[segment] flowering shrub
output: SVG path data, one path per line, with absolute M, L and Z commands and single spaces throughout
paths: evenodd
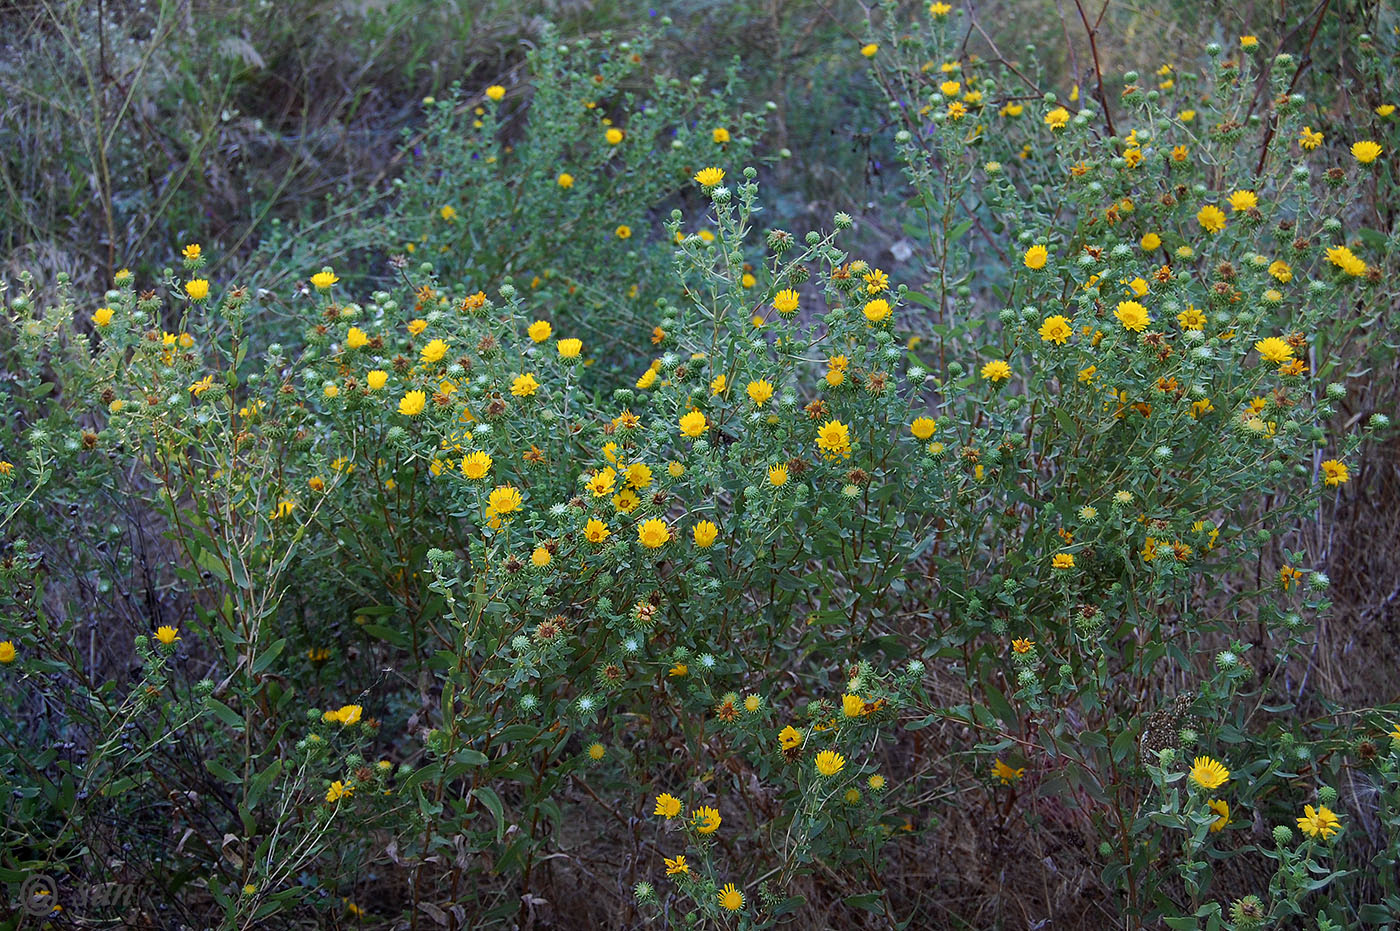
M 1366 184 L 1393 191 L 1390 128 L 1315 180 L 1301 102 L 1282 96 L 1256 149 L 1235 120 L 1255 83 L 1247 55 L 1206 60 L 1212 94 L 1189 120 L 1132 83 L 1123 100 L 1134 128 L 1100 134 L 1101 108 L 1044 99 L 1013 70 L 957 60 L 949 8 L 935 3 L 923 33 L 862 46 L 905 121 L 896 138 L 929 230 L 917 290 L 843 245 L 854 218 L 838 213 L 826 234 L 759 226 L 758 178 L 711 138 L 707 164 L 676 156 L 705 212 L 672 211 L 660 237 L 674 267 L 642 319 L 650 361 L 626 372 L 638 346 L 601 349 L 629 320 L 574 316 L 552 291 L 520 286 L 529 263 L 464 245 L 496 215 L 553 216 L 563 130 L 513 188 L 497 172 L 506 150 L 469 132 L 445 157 L 485 192 L 470 205 L 429 191 L 401 219 L 417 247 L 395 287 L 357 293 L 346 268 L 307 269 L 307 286 L 286 301 L 206 276 L 208 256 L 192 243 L 161 282 L 120 273 L 99 304 L 64 293 L 51 307 L 22 292 L 8 300 L 21 426 L 1 433 L 0 523 L 57 533 L 52 507 L 79 474 L 129 493 L 169 547 L 149 600 L 180 614 L 136 639 L 131 683 L 93 678 L 73 606 L 45 595 L 33 538 L 7 556 L 0 712 L 14 726 L 39 683 L 75 740 L 33 756 L 7 738 L 0 765 L 16 792 L 6 817 L 7 880 L 35 868 L 82 877 L 109 809 L 138 826 L 151 882 L 174 888 L 202 877 L 182 908 L 222 928 L 312 919 L 470 927 L 534 922 L 552 885 L 618 874 L 633 894 L 614 923 L 767 928 L 838 901 L 843 922 L 930 923 L 925 872 L 888 869 L 953 837 L 978 839 L 1092 872 L 1126 927 L 1247 928 L 1316 915 L 1319 928 L 1388 921 L 1400 907 L 1396 709 L 1333 709 L 1300 672 L 1328 606 L 1328 577 L 1306 554 L 1320 509 L 1348 488 L 1362 445 L 1390 425 L 1383 413 L 1337 422 L 1348 388 L 1341 352 L 1358 319 L 1393 328 L 1394 235 L 1366 232 Z M 274 305 L 287 318 L 281 341 L 250 352 L 254 327 Z M 573 192 L 608 174 L 606 149 L 585 147 Z M 496 117 L 510 92 L 485 89 L 482 117 Z M 1063 890 L 1045 890 L 1026 913 L 1050 913 Z M 572 248 L 544 233 L 529 249 Z

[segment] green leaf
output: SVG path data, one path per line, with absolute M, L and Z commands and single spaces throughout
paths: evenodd
M 366 624 L 362 629 L 371 636 L 399 647 L 406 648 L 410 645 L 410 639 L 402 633 L 391 628 L 380 625 Z
M 244 723 L 242 717 L 227 705 L 212 697 L 206 700 L 209 709 L 219 720 L 231 728 L 241 731 Z
M 484 786 L 472 789 L 472 795 L 481 800 L 484 805 L 490 810 L 496 821 L 496 838 L 498 843 L 504 838 L 505 820 L 503 805 L 494 790 Z
M 203 763 L 210 773 L 220 780 L 233 784 L 241 784 L 241 778 L 222 764 L 212 759 L 206 759 Z
M 846 897 L 843 901 L 847 905 L 864 910 L 876 915 L 886 915 L 883 899 L 883 894 L 878 892 L 869 892 Z
M 262 672 L 278 658 L 285 648 L 287 643 L 287 638 L 281 638 L 274 643 L 254 661 L 251 668 L 252 674 L 256 676 Z

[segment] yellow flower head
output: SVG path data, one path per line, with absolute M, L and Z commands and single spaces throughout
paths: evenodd
M 1075 564 L 1075 560 L 1073 554 L 1067 553 L 1056 553 L 1052 560 L 1052 567 L 1061 570 L 1065 570 L 1073 568 Z
M 788 470 L 786 464 L 778 464 L 769 468 L 768 473 L 768 480 L 770 485 L 774 487 L 781 487 L 786 484 L 789 478 Z
M 721 825 L 722 819 L 719 813 L 714 807 L 702 806 L 691 813 L 690 822 L 699 833 L 708 835 L 716 832 Z
M 887 300 L 877 298 L 866 303 L 863 308 L 863 314 L 868 321 L 872 323 L 879 323 L 890 317 L 892 310 Z
M 582 348 L 582 341 L 577 338 L 567 338 L 557 341 L 557 352 L 561 359 L 575 359 L 580 355 Z
M 1356 160 L 1363 164 L 1369 164 L 1375 161 L 1382 153 L 1383 149 L 1379 144 L 1371 140 L 1363 140 L 1354 143 L 1351 147 L 1351 153 Z
M 1244 212 L 1256 208 L 1258 204 L 1258 198 L 1254 191 L 1248 190 L 1237 190 L 1230 194 L 1228 199 L 1232 212 Z
M 575 180 L 573 176 L 566 172 L 562 172 L 556 177 L 556 182 L 559 187 L 566 190 L 573 186 Z
M 726 883 L 717 894 L 718 903 L 722 909 L 732 912 L 742 910 L 745 901 L 742 892 L 738 891 L 733 883 Z
M 1140 241 L 1141 248 L 1145 251 L 1154 251 L 1160 247 L 1162 243 L 1160 236 L 1153 232 L 1149 232 L 1142 237 Z
M 830 420 L 821 425 L 817 433 L 816 444 L 826 459 L 843 458 L 849 458 L 850 452 L 849 427 L 838 420 Z
M 546 568 L 552 561 L 552 555 L 546 547 L 542 546 L 534 547 L 531 556 L 531 561 L 534 566 L 538 568 Z
M 1051 342 L 1061 345 L 1065 344 L 1072 333 L 1072 329 L 1067 318 L 1062 315 L 1054 315 L 1045 320 L 1039 330 L 1043 342 Z
M 1322 462 L 1321 467 L 1324 478 L 1324 485 L 1333 487 L 1349 482 L 1349 469 L 1344 463 L 1335 459 L 1330 459 Z
M 1057 131 L 1062 129 L 1068 124 L 1070 113 L 1063 107 L 1056 107 L 1046 114 L 1044 120 L 1045 124 L 1050 127 L 1052 131 Z
M 820 775 L 830 777 L 838 774 L 845 766 L 846 760 L 840 753 L 830 750 L 823 750 L 817 754 L 815 761 L 816 770 Z
M 406 393 L 399 403 L 398 410 L 401 415 L 415 417 L 422 413 L 426 404 L 426 395 L 424 391 L 414 390 Z
M 113 309 L 109 307 L 100 307 L 92 314 L 91 319 L 94 324 L 99 327 L 105 327 L 109 325 L 113 319 L 114 313 Z
M 1048 259 L 1048 249 L 1043 245 L 1037 244 L 1030 247 L 1025 253 L 1023 259 L 1024 264 L 1028 269 L 1037 270 L 1044 268 Z
M 1209 829 L 1211 833 L 1216 833 L 1224 829 L 1229 824 L 1230 809 L 1227 801 L 1216 799 L 1212 799 L 1207 802 L 1207 806 L 1209 810 L 1218 816 L 1212 823 Z
M 155 634 L 155 638 L 162 644 L 168 646 L 173 645 L 176 641 L 180 639 L 177 628 L 163 625 L 157 628 Z
M 1255 343 L 1255 349 L 1263 360 L 1272 363 L 1283 363 L 1292 358 L 1294 353 L 1293 347 L 1286 341 L 1277 337 L 1268 337 Z
M 910 429 L 913 436 L 920 441 L 926 441 L 933 435 L 936 430 L 937 423 L 935 419 L 930 417 L 922 416 L 915 419 L 911 424 Z
M 1115 315 L 1125 329 L 1135 332 L 1141 332 L 1151 323 L 1151 319 L 1145 307 L 1137 301 L 1126 301 L 1118 303 Z
M 540 386 L 531 373 L 524 373 L 519 375 L 513 380 L 510 390 L 512 395 L 519 397 L 529 397 L 534 395 Z
M 615 146 L 621 143 L 624 137 L 624 133 L 615 127 L 609 127 L 605 133 L 605 139 L 608 144 Z
M 584 533 L 585 539 L 592 543 L 599 544 L 603 543 L 611 533 L 608 527 L 600 520 L 592 517 L 586 524 Z
M 208 295 L 210 288 L 210 283 L 204 279 L 194 279 L 186 282 L 184 288 L 189 298 L 196 301 L 204 300 Z
M 1228 781 L 1230 772 L 1224 765 L 1210 757 L 1203 756 L 1195 758 L 1189 776 L 1192 782 L 1204 789 L 1209 790 L 1217 788 Z
M 650 549 L 660 548 L 671 540 L 671 534 L 669 528 L 664 520 L 652 518 L 638 525 L 638 539 L 643 546 Z
M 535 320 L 527 329 L 527 334 L 534 343 L 541 343 L 548 339 L 552 334 L 552 325 L 546 320 Z
M 878 52 L 878 44 L 874 43 L 870 43 L 863 46 L 860 50 L 861 55 L 867 58 L 874 57 Z
M 522 504 L 522 496 L 518 489 L 510 485 L 501 485 L 493 489 L 488 497 L 488 505 L 495 515 L 506 515 L 518 510 Z
M 681 432 L 684 436 L 691 438 L 698 438 L 706 431 L 708 424 L 704 414 L 698 411 L 691 411 L 679 418 L 678 425 Z
M 798 309 L 799 298 L 798 291 L 791 289 L 785 289 L 778 292 L 774 297 L 773 306 L 780 314 L 789 315 L 793 313 Z
M 1325 806 L 1319 806 L 1315 808 L 1311 805 L 1306 805 L 1303 816 L 1295 820 L 1299 828 L 1310 837 L 1328 839 L 1340 830 L 1341 824 L 1335 813 Z
M 781 747 L 785 750 L 791 750 L 801 746 L 804 741 L 804 737 L 801 731 L 789 725 L 784 727 L 779 733 L 778 738 Z
M 485 92 L 485 96 L 493 102 L 498 102 L 504 98 L 506 92 L 504 87 L 499 85 L 493 85 L 486 88 Z
M 440 339 L 434 339 L 427 344 L 421 351 L 421 360 L 426 364 L 435 364 L 441 361 L 446 354 L 449 348 L 448 344 L 444 341 Z
M 712 130 L 712 139 L 715 144 L 724 144 L 731 141 L 731 136 L 727 128 L 721 127 L 717 127 Z
M 717 167 L 707 167 L 698 171 L 694 177 L 694 181 L 703 187 L 708 188 L 719 185 L 724 180 L 724 171 Z
M 477 480 L 485 478 L 489 473 L 494 462 L 490 455 L 482 451 L 475 451 L 463 457 L 461 464 L 461 470 L 468 479 Z
M 718 534 L 718 527 L 711 521 L 700 521 L 695 524 L 692 529 L 693 540 L 698 547 L 707 548 L 715 544 Z
M 312 284 L 317 290 L 323 291 L 327 291 L 340 280 L 334 272 L 324 268 L 323 270 L 312 275 L 310 280 Z
M 774 389 L 771 383 L 765 380 L 756 380 L 748 383 L 746 387 L 746 392 L 749 397 L 755 404 L 760 406 L 766 403 L 773 395 Z
M 1226 224 L 1226 216 L 1216 205 L 1208 204 L 1198 210 L 1196 217 L 1201 227 L 1206 231 L 1213 234 L 1222 231 Z
M 0 664 L 8 665 L 14 662 L 17 655 L 17 651 L 14 645 L 11 641 L 7 640 L 0 643 Z
M 995 360 L 985 364 L 980 371 L 981 379 L 995 382 L 1004 381 L 1010 378 L 1011 372 L 1009 364 L 1003 360 Z

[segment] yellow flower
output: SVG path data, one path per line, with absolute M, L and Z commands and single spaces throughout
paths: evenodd
M 104 327 L 108 326 L 113 318 L 114 312 L 112 308 L 108 307 L 100 307 L 92 314 L 91 319 L 94 324 L 99 327 Z
M 801 746 L 804 741 L 804 737 L 801 731 L 789 725 L 784 727 L 779 733 L 778 738 L 781 747 L 785 750 L 790 750 Z
M 311 283 L 317 290 L 323 291 L 327 291 L 340 280 L 332 271 L 323 269 L 323 270 L 314 274 L 310 279 Z
M 1349 469 L 1344 463 L 1335 459 L 1330 459 L 1322 462 L 1321 467 L 1324 477 L 1325 486 L 1336 486 L 1347 483 L 1349 479 Z
M 536 320 L 530 324 L 527 330 L 527 334 L 532 341 L 536 343 L 540 343 L 548 339 L 552 334 L 552 326 L 547 320 Z
M 182 256 L 188 261 L 196 261 L 201 257 L 202 249 L 199 244 L 189 244 L 182 248 Z
M 842 695 L 842 703 L 843 715 L 848 718 L 857 718 L 865 715 L 866 702 L 857 695 L 847 693 Z
M 980 375 L 982 379 L 995 382 L 1007 380 L 1011 374 L 1011 370 L 1008 363 L 1002 360 L 995 360 L 985 364 L 980 371 Z
M 827 459 L 850 456 L 849 427 L 838 420 L 828 420 L 818 430 L 816 442 L 819 449 Z
M 1230 194 L 1228 201 L 1233 212 L 1244 212 L 1257 207 L 1258 201 L 1257 195 L 1253 191 L 1247 190 L 1238 190 Z
M 424 410 L 426 403 L 425 391 L 417 390 L 407 392 L 399 403 L 398 412 L 403 416 L 416 417 Z
M 710 384 L 710 390 L 713 395 L 718 395 L 723 393 L 727 387 L 727 376 L 722 373 L 713 378 Z
M 590 759 L 594 761 L 600 761 L 606 754 L 606 749 L 603 744 L 594 741 L 587 749 L 587 753 Z
M 1056 553 L 1052 560 L 1052 567 L 1061 570 L 1074 568 L 1075 560 L 1073 554 L 1067 553 Z
M 13 663 L 17 655 L 17 651 L 14 645 L 11 641 L 7 640 L 0 643 L 0 664 L 7 665 Z
M 1216 799 L 1212 799 L 1207 802 L 1207 808 L 1218 816 L 1211 824 L 1209 829 L 1211 833 L 1216 833 L 1222 830 L 1228 825 L 1230 814 L 1230 809 L 1227 801 Z
M 1012 768 L 999 759 L 994 762 L 993 775 L 1000 780 L 1002 785 L 1010 785 L 1024 776 L 1024 768 Z
M 624 224 L 616 227 L 615 232 L 616 237 L 619 239 L 625 240 L 631 237 L 632 233 L 630 226 Z
M 1370 140 L 1362 140 L 1354 143 L 1351 147 L 1351 153 L 1356 160 L 1363 164 L 1369 164 L 1382 154 L 1383 148 L 1377 143 Z
M 1340 821 L 1333 811 L 1325 806 L 1319 806 L 1315 809 L 1312 805 L 1306 805 L 1303 816 L 1295 819 L 1299 829 L 1312 838 L 1320 837 L 1326 840 L 1339 831 L 1341 826 Z
M 601 520 L 594 518 L 590 518 L 585 527 L 585 538 L 590 542 L 597 544 L 603 543 L 610 534 L 609 528 Z
M 382 389 L 386 386 L 388 378 L 387 372 L 375 369 L 367 373 L 366 378 L 367 386 L 370 391 L 377 391 Z
M 844 768 L 846 760 L 840 753 L 830 750 L 822 750 L 815 759 L 815 768 L 820 775 L 829 777 L 837 774 Z
M 736 889 L 733 883 L 726 883 L 717 894 L 718 904 L 724 909 L 731 912 L 741 910 L 744 905 L 744 895 Z
M 1388 117 L 1395 112 L 1396 106 L 1392 104 L 1384 104 L 1374 108 L 1377 115 L 1383 118 Z
M 1285 340 L 1275 337 L 1268 337 L 1255 343 L 1254 349 L 1259 352 L 1262 359 L 1271 363 L 1284 363 L 1293 357 L 1293 347 Z
M 1067 124 L 1070 116 L 1068 110 L 1062 107 L 1056 107 L 1047 113 L 1044 118 L 1045 124 L 1050 127 L 1053 132 L 1064 128 Z
M 686 862 L 684 855 L 677 855 L 674 859 L 662 857 L 666 867 L 666 875 L 670 876 L 672 875 L 689 874 L 689 868 Z
M 681 432 L 684 436 L 691 438 L 698 438 L 706 431 L 708 424 L 704 414 L 698 411 L 691 411 L 679 418 L 678 425 Z
M 1154 251 L 1160 247 L 1162 243 L 1160 236 L 1152 231 L 1143 236 L 1140 241 L 1140 245 L 1142 249 L 1149 252 Z
M 649 487 L 653 480 L 653 473 L 649 466 L 641 462 L 636 462 L 626 468 L 626 482 L 633 488 L 640 490 Z
M 915 438 L 921 441 L 927 440 L 932 436 L 936 429 L 937 424 L 935 419 L 928 417 L 922 416 L 915 419 L 911 424 L 910 429 Z
M 488 505 L 495 515 L 506 515 L 519 509 L 522 504 L 522 496 L 518 489 L 510 485 L 501 485 L 493 489 L 488 497 Z
M 426 364 L 435 364 L 442 360 L 449 348 L 447 343 L 440 339 L 434 339 L 427 344 L 421 351 L 421 360 Z
M 570 189 L 574 184 L 575 179 L 572 175 L 566 172 L 562 172 L 556 177 L 556 182 L 559 187 L 563 189 Z
M 1118 303 L 1115 316 L 1126 329 L 1135 332 L 1140 332 L 1145 329 L 1147 325 L 1151 323 L 1151 319 L 1145 307 L 1136 301 L 1126 301 Z
M 694 176 L 694 181 L 702 186 L 707 188 L 716 186 L 722 182 L 724 177 L 724 171 L 717 167 L 706 167 L 697 172 Z
M 748 383 L 746 387 L 746 392 L 751 400 L 756 404 L 760 406 L 764 404 L 772 397 L 774 390 L 772 384 L 765 380 L 756 380 Z
M 208 295 L 210 286 L 208 281 L 204 279 L 193 279 L 185 283 L 184 288 L 189 298 L 196 301 L 204 300 Z
M 543 568 L 548 566 L 552 560 L 552 556 L 548 549 L 543 546 L 536 546 L 532 552 L 531 557 L 531 561 L 534 566 L 538 568 Z
M 605 133 L 605 140 L 610 145 L 616 146 L 622 142 L 624 135 L 621 130 L 614 127 L 609 127 Z
M 878 52 L 878 44 L 874 43 L 870 43 L 863 46 L 860 50 L 861 55 L 867 58 L 874 57 Z
M 1300 147 L 1309 151 L 1314 150 L 1320 146 L 1324 139 L 1323 133 L 1319 131 L 1315 131 L 1309 126 L 1305 125 L 1300 132 L 1299 141 Z
M 722 821 L 720 814 L 714 807 L 702 806 L 691 813 L 690 822 L 699 833 L 708 835 L 718 830 Z
M 789 477 L 786 465 L 778 464 L 769 468 L 768 473 L 768 482 L 774 487 L 781 487 L 787 483 Z
M 594 472 L 588 480 L 585 486 L 597 497 L 602 497 L 612 493 L 615 483 L 616 470 L 609 468 Z
M 1221 763 L 1209 757 L 1201 756 L 1194 759 L 1192 768 L 1189 774 L 1191 780 L 1203 789 L 1211 790 L 1217 788 L 1228 781 L 1230 773 Z
M 1217 206 L 1209 204 L 1200 208 L 1196 216 L 1198 222 L 1204 230 L 1210 233 L 1217 233 L 1223 230 L 1226 224 L 1226 216 Z
M 575 359 L 580 355 L 582 347 L 582 343 L 580 339 L 576 338 L 567 338 L 557 341 L 557 347 L 558 355 L 563 359 Z
M 863 314 L 867 320 L 873 323 L 878 323 L 889 317 L 891 313 L 891 308 L 888 302 L 883 299 L 876 299 L 866 303 L 863 308 Z
M 648 389 L 654 384 L 657 379 L 657 370 L 654 368 L 648 368 L 636 382 L 636 387 L 643 390 Z
M 785 289 L 778 292 L 774 297 L 773 306 L 780 314 L 789 315 L 793 313 L 798 309 L 799 298 L 798 291 L 791 289 Z
M 468 479 L 477 480 L 484 478 L 489 474 L 494 461 L 490 455 L 482 451 L 475 451 L 463 457 L 461 464 L 461 470 Z
M 440 217 L 445 221 L 450 222 L 454 220 L 457 216 L 457 211 L 450 205 L 445 205 L 440 208 L 439 213 Z
M 510 390 L 512 395 L 519 397 L 529 397 L 534 395 L 540 386 L 531 373 L 524 373 L 517 376 L 513 381 Z
M 181 639 L 178 635 L 177 628 L 166 625 L 156 628 L 155 637 L 161 644 L 168 646 L 173 645 L 176 641 Z
M 929 11 L 930 15 L 936 18 L 946 17 L 952 8 L 950 4 L 943 2 L 934 2 L 929 7 Z
M 325 800 L 329 803 L 336 803 L 342 799 L 349 797 L 353 794 L 354 788 L 353 783 L 347 783 L 337 780 L 332 782 L 326 793 Z
M 668 676 L 673 677 L 684 677 L 688 675 L 688 666 L 683 663 L 677 663 L 668 671 Z
M 1355 277 L 1364 276 L 1368 270 L 1366 263 L 1352 253 L 1350 249 L 1345 246 L 1337 246 L 1326 249 L 1325 256 L 1329 262 L 1340 269 L 1346 274 Z
M 1023 655 L 1029 653 L 1035 645 L 1035 641 L 1027 638 L 1014 638 L 1012 641 L 1012 648 L 1014 652 L 1019 655 Z
M 1067 318 L 1062 315 L 1054 315 L 1045 320 L 1039 330 L 1042 341 L 1063 345 L 1073 333 Z
M 1274 260 L 1268 267 L 1269 274 L 1281 283 L 1285 284 L 1292 280 L 1293 273 L 1290 265 L 1282 260 Z
M 486 97 L 492 101 L 498 102 L 504 98 L 506 92 L 504 87 L 499 85 L 493 85 L 486 88 L 485 93 Z
M 1048 259 L 1048 249 L 1043 245 L 1037 244 L 1030 247 L 1025 253 L 1023 259 L 1024 264 L 1028 269 L 1037 270 L 1044 268 Z
M 659 548 L 669 542 L 671 538 L 670 530 L 664 520 L 652 518 L 638 525 L 638 539 L 641 544 L 650 549 Z
M 718 528 L 712 521 L 699 521 L 692 527 L 693 542 L 700 548 L 707 548 L 715 544 L 718 534 Z
M 1243 49 L 1251 49 L 1257 47 L 1258 43 L 1257 37 L 1250 35 L 1246 35 L 1239 38 L 1240 47 Z
M 1201 331 L 1204 327 L 1206 320 L 1204 314 L 1192 305 L 1188 305 L 1186 309 L 1177 315 L 1178 322 L 1181 327 L 1186 330 Z

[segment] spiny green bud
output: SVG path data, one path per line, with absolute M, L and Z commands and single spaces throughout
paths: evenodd
M 1293 836 L 1292 829 L 1286 825 L 1278 825 L 1273 830 L 1273 837 L 1276 843 L 1280 846 L 1287 846 L 1292 842 Z

